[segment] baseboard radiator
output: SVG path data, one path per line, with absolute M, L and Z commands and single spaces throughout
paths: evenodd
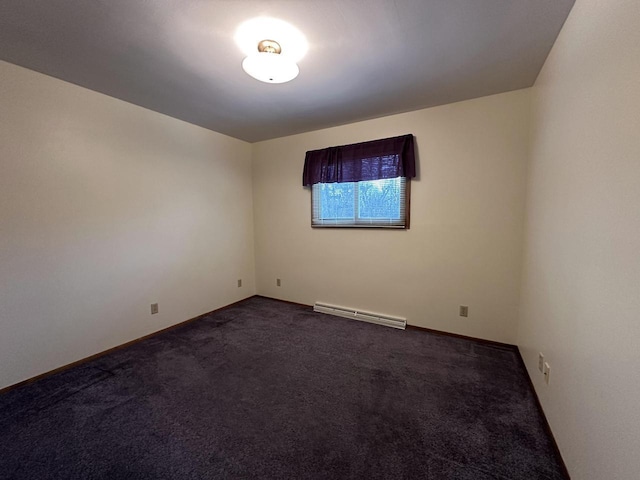
M 397 317 L 374 313 L 361 311 L 350 308 L 326 304 L 325 303 L 315 302 L 313 311 L 362 321 L 381 325 L 399 329 L 406 329 L 406 319 Z

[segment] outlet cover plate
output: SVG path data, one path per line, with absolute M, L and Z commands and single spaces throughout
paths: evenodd
M 543 368 L 543 372 L 546 385 L 547 384 L 549 384 L 550 378 L 550 367 L 549 363 L 545 362 Z

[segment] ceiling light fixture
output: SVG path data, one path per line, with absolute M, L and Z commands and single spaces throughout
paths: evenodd
M 258 80 L 268 83 L 284 83 L 292 80 L 298 76 L 299 72 L 299 68 L 295 62 L 291 59 L 281 55 L 281 48 L 278 42 L 271 40 L 262 40 L 258 45 L 258 49 L 257 53 L 247 56 L 241 64 L 245 72 Z
M 297 63 L 306 53 L 308 47 L 305 37 L 296 28 L 285 22 L 277 19 L 260 17 L 245 22 L 237 29 L 235 37 L 236 43 L 247 56 L 241 64 L 246 73 L 260 81 L 268 83 L 282 83 L 290 81 L 298 76 L 299 70 Z

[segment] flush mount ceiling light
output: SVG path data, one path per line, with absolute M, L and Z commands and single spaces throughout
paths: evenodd
M 258 45 L 258 53 L 247 56 L 243 61 L 242 66 L 245 72 L 254 78 L 267 83 L 284 83 L 292 80 L 298 76 L 299 72 L 299 68 L 295 62 L 291 59 L 281 55 L 281 48 L 278 42 L 271 40 L 262 40 Z
M 236 31 L 235 40 L 239 47 L 247 56 L 243 61 L 242 66 L 246 73 L 259 80 L 268 83 L 282 83 L 290 81 L 297 77 L 299 70 L 296 62 L 302 59 L 308 50 L 308 45 L 306 39 L 299 30 L 284 21 L 272 18 L 260 17 L 244 22 Z

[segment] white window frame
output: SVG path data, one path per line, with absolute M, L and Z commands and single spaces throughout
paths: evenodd
M 343 219 L 327 218 L 320 218 L 321 204 L 321 200 L 320 189 L 322 184 L 316 184 L 311 187 L 311 226 L 314 228 L 379 228 L 402 229 L 409 229 L 410 179 L 401 176 L 401 183 L 400 213 L 400 220 L 390 219 L 383 219 L 359 218 L 358 208 L 359 204 L 358 185 L 359 182 L 344 182 L 346 183 L 355 183 L 354 194 L 354 218 Z

